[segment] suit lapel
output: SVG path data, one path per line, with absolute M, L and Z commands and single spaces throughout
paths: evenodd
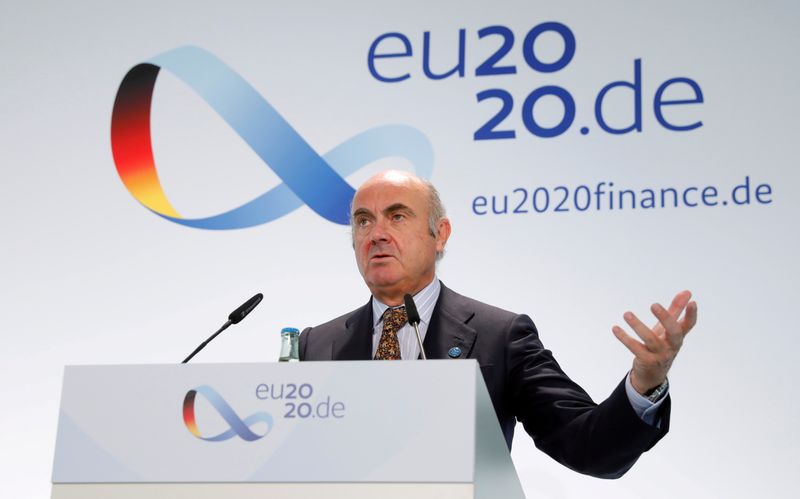
M 345 331 L 332 343 L 332 360 L 370 360 L 372 357 L 372 336 L 373 332 L 371 299 L 364 307 L 357 310 L 347 321 L 345 325 Z
M 431 318 L 430 324 L 423 344 L 428 358 L 435 359 L 450 358 L 448 352 L 454 347 L 460 348 L 461 352 L 457 358 L 469 358 L 476 338 L 476 331 L 467 324 L 475 313 L 460 296 L 442 284 L 440 295 Z M 332 344 L 332 360 L 370 360 L 372 356 L 373 325 L 372 320 L 372 306 L 371 301 L 359 309 L 347 320 L 344 331 Z
M 451 358 L 447 353 L 454 347 L 458 347 L 461 352 L 457 358 L 467 358 L 470 354 L 475 341 L 476 331 L 466 324 L 474 316 L 474 312 L 464 301 L 459 299 L 460 295 L 450 290 L 442 284 L 440 295 L 431 318 L 430 324 L 423 343 L 427 357 L 433 359 Z

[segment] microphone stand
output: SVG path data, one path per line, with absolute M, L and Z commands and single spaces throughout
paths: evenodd
M 229 319 L 224 325 L 206 340 L 202 343 L 187 357 L 182 361 L 182 364 L 189 363 L 187 362 L 191 359 L 207 345 L 211 341 L 218 335 L 223 331 L 229 327 L 233 322 Z

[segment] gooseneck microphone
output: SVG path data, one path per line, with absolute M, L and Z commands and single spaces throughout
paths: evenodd
M 252 297 L 239 307 L 235 310 L 229 314 L 228 319 L 232 324 L 238 324 L 242 320 L 262 301 L 263 297 L 263 293 L 258 293 Z
M 412 297 L 410 294 L 404 294 L 404 302 L 408 319 L 408 323 L 414 328 L 419 346 L 422 359 L 427 360 L 418 326 L 421 319 Z
M 233 324 L 237 324 L 242 320 L 263 300 L 263 293 L 258 293 L 248 300 L 229 315 L 226 323 L 206 340 L 202 343 L 187 357 L 181 363 L 186 363 L 191 359 L 199 352 L 210 342 L 223 331 Z

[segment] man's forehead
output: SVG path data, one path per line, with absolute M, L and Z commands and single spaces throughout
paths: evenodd
M 423 185 L 411 178 L 405 177 L 398 178 L 382 178 L 368 181 L 356 192 L 353 203 L 353 210 L 364 209 L 381 211 L 393 205 L 403 205 L 414 208 L 425 206 L 425 190 Z

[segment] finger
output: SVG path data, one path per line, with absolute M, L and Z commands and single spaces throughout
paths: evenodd
M 664 330 L 664 337 L 672 348 L 680 348 L 683 338 L 683 331 L 681 326 L 678 322 L 677 317 L 670 314 L 664 307 L 657 303 L 651 306 L 651 310 L 661 324 Z
M 636 315 L 629 311 L 624 314 L 623 317 L 627 323 L 645 344 L 651 352 L 660 350 L 659 341 L 658 336 L 641 321 Z
M 612 331 L 616 338 L 636 357 L 641 357 L 647 353 L 647 348 L 641 343 L 627 334 L 621 327 L 615 325 L 612 327 Z
M 669 312 L 673 317 L 678 318 L 683 311 L 686 307 L 690 300 L 692 295 L 690 291 L 685 290 L 678 293 L 673 299 L 671 304 L 669 308 Z
M 683 319 L 680 323 L 681 328 L 684 336 L 689 333 L 696 323 L 697 319 L 697 306 L 696 302 L 690 302 L 686 309 L 686 313 Z
M 678 319 L 692 297 L 691 291 L 685 290 L 675 295 L 669 307 L 669 314 Z M 652 328 L 658 335 L 662 335 L 664 332 L 659 320 Z

